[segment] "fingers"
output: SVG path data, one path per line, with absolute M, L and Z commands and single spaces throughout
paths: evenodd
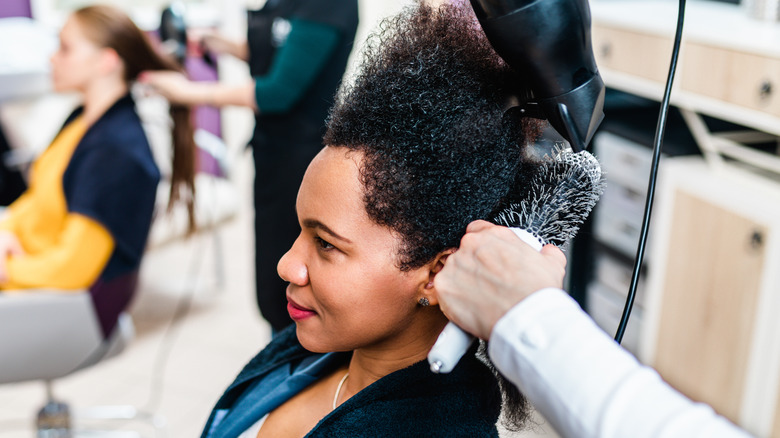
M 201 35 L 199 42 L 206 50 L 211 51 L 215 51 L 219 48 L 220 36 L 214 32 L 210 32 L 203 35 Z
M 482 231 L 493 228 L 498 226 L 487 221 L 483 220 L 477 220 L 470 223 L 467 227 L 466 232 L 469 233 L 474 233 Z
M 138 77 L 138 82 L 148 87 L 156 93 L 162 96 L 173 103 L 188 104 L 187 98 L 188 94 L 187 91 L 189 87 L 189 80 L 182 73 L 171 71 L 144 71 Z
M 156 72 L 152 71 L 143 71 L 138 75 L 137 80 L 138 82 L 144 84 L 149 84 L 154 80 Z
M 19 241 L 13 233 L 8 232 L 4 232 L 0 233 L 0 283 L 6 283 L 9 279 L 7 268 L 7 262 L 9 257 L 14 256 L 21 256 L 25 254 L 25 252 Z
M 0 257 L 0 284 L 6 283 L 9 280 L 7 272 L 7 257 Z
M 496 225 L 483 220 L 478 220 L 470 223 L 467 227 L 467 230 L 461 241 L 461 248 L 466 247 L 477 247 L 495 239 L 513 243 L 513 244 L 518 240 L 514 233 L 510 231 L 507 227 Z
M 565 269 L 567 265 L 567 260 L 563 252 L 556 246 L 552 244 L 547 244 L 542 248 L 541 253 L 550 260 L 558 264 L 561 268 Z

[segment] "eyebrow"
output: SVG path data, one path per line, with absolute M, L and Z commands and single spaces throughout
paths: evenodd
M 334 237 L 347 243 L 352 243 L 350 240 L 340 235 L 332 230 L 327 226 L 318 220 L 314 219 L 305 219 L 303 222 L 304 227 L 308 228 L 319 229 Z

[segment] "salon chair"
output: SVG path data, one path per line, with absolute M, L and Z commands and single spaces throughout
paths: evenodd
M 38 438 L 59 438 L 72 437 L 74 429 L 69 406 L 55 400 L 52 389 L 52 382 L 104 361 L 120 353 L 134 336 L 134 328 L 130 316 L 125 312 L 135 292 L 139 273 L 135 271 L 106 282 L 100 280 L 86 291 L 68 291 L 42 290 L 19 292 L 10 291 L 0 295 L 0 327 L 10 332 L 0 334 L 0 384 L 41 380 L 46 384 L 47 402 L 37 415 Z M 80 419 L 131 419 L 145 417 L 129 405 L 86 409 Z M 158 417 L 146 415 L 155 428 L 164 429 L 164 420 Z

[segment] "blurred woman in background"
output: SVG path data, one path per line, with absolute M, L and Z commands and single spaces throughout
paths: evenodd
M 8 209 L 0 225 L 0 288 L 20 290 L 38 288 L 78 290 L 91 286 L 97 281 L 108 282 L 138 269 L 150 227 L 160 175 L 129 90 L 140 72 L 147 70 L 176 70 L 176 64 L 158 55 L 143 32 L 120 10 L 106 6 L 91 6 L 74 11 L 61 30 L 59 48 L 51 59 L 53 88 L 58 92 L 78 92 L 82 98 L 82 105 L 71 114 L 49 147 L 32 166 L 29 188 Z M 170 110 L 173 121 L 173 170 L 170 203 L 182 199 L 187 203 L 192 227 L 192 199 L 195 151 L 189 108 L 173 105 Z
M 145 35 L 123 12 L 108 6 L 90 6 L 73 12 L 61 30 L 59 48 L 51 59 L 54 90 L 81 94 L 83 104 L 70 115 L 51 144 L 32 165 L 29 188 L 10 206 L 0 224 L 0 356 L 2 360 L 1 382 L 58 378 L 99 358 L 109 343 L 104 342 L 118 332 L 120 314 L 126 309 L 136 289 L 139 268 L 152 221 L 160 175 L 129 89 L 141 71 L 175 69 L 175 65 L 157 54 Z M 169 207 L 178 200 L 186 201 L 193 229 L 193 188 L 195 147 L 189 109 L 175 105 L 169 109 L 173 122 L 172 186 Z

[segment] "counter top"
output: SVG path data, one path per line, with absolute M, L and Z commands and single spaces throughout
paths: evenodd
M 738 51 L 780 58 L 780 23 L 760 20 L 749 17 L 747 10 L 739 5 L 703 0 L 687 0 L 686 7 L 683 38 L 688 41 L 709 44 Z M 657 35 L 663 35 L 673 39 L 677 21 L 678 7 L 678 0 L 593 0 L 590 4 L 592 18 L 594 22 Z

